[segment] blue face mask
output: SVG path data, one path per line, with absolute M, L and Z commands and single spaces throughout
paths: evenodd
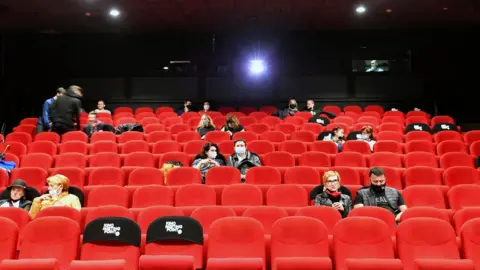
M 246 148 L 244 147 L 235 147 L 235 150 L 236 154 L 241 155 L 245 154 L 246 152 Z

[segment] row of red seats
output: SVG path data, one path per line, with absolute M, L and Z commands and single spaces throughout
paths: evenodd
M 43 269 L 55 269 L 68 267 L 73 260 L 104 260 L 95 264 L 99 269 L 111 265 L 107 260 L 118 259 L 124 260 L 119 268 L 112 267 L 107 269 L 125 269 L 125 262 L 132 269 L 152 269 L 151 264 L 160 264 L 167 268 L 158 269 L 192 269 L 184 266 L 190 264 L 202 267 L 206 261 L 206 269 L 229 269 L 233 263 L 243 269 L 264 269 L 271 264 L 271 269 L 325 269 L 332 269 L 332 260 L 336 269 L 405 269 L 446 269 L 455 270 L 466 269 L 473 270 L 480 262 L 478 239 L 476 232 L 480 229 L 480 219 L 471 220 L 464 225 L 460 234 L 460 250 L 458 245 L 454 229 L 445 221 L 435 218 L 411 218 L 401 223 L 396 231 L 394 242 L 389 225 L 376 218 L 360 216 L 347 218 L 337 222 L 333 229 L 333 237 L 329 238 L 328 230 L 325 224 L 313 218 L 299 216 L 282 218 L 273 224 L 270 237 L 265 237 L 265 230 L 260 222 L 250 217 L 230 217 L 219 218 L 210 224 L 204 245 L 189 244 L 180 249 L 175 245 L 164 243 L 151 243 L 136 247 L 128 243 L 112 246 L 99 243 L 79 244 L 81 234 L 79 225 L 70 219 L 62 217 L 42 217 L 28 224 L 24 230 L 23 237 L 17 261 L 7 260 L 2 261 L 2 269 L 18 269 L 19 265 L 32 267 L 43 263 Z M 2 231 L 7 232 L 10 237 L 3 240 L 1 244 L 5 252 L 4 259 L 14 259 L 16 241 L 18 236 L 18 229 L 15 224 L 7 219 L 1 219 Z M 85 267 L 77 267 L 74 261 L 69 269 L 92 269 L 92 265 Z M 140 254 L 153 255 L 167 255 L 171 258 L 150 256 L 148 260 Z M 193 256 L 194 260 L 178 257 L 179 252 L 183 255 Z M 57 259 L 48 261 L 48 267 L 45 260 L 24 260 L 39 258 Z

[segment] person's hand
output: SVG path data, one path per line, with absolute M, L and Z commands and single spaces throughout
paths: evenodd
M 246 176 L 245 174 L 241 174 L 241 179 L 244 180 L 245 180 Z
M 343 204 L 339 203 L 335 203 L 331 206 L 334 208 L 339 211 L 344 211 L 344 207 Z
M 202 140 L 205 139 L 205 135 L 201 137 Z
M 231 131 L 227 131 L 227 133 L 231 136 L 233 136 L 233 133 Z
M 210 159 L 210 163 L 216 166 L 220 166 L 218 162 L 214 160 Z
M 402 214 L 404 213 L 402 212 L 400 212 L 395 218 L 396 221 L 399 222 Z
M 52 127 L 53 123 L 51 122 L 49 122 L 48 126 L 49 124 L 49 127 Z

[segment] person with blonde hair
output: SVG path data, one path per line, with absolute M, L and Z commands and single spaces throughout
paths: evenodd
M 204 139 L 206 134 L 211 131 L 215 131 L 215 126 L 211 117 L 207 114 L 203 114 L 197 127 L 197 131 L 200 135 L 202 140 L 203 139 Z
M 324 206 L 331 207 L 339 211 L 343 218 L 347 216 L 349 212 L 352 208 L 352 201 L 350 196 L 344 194 L 340 191 L 340 187 L 341 179 L 339 174 L 335 171 L 328 171 L 324 173 L 322 178 L 324 186 L 323 192 L 317 195 L 315 199 L 315 205 L 320 206 Z
M 226 121 L 224 126 L 221 129 L 221 131 L 228 132 L 231 137 L 236 133 L 245 131 L 243 126 L 239 123 L 239 120 L 236 115 L 232 114 L 228 114 L 226 117 Z
M 49 207 L 56 206 L 62 206 L 71 207 L 76 209 L 80 211 L 81 205 L 79 198 L 75 195 L 68 193 L 69 185 L 69 179 L 63 175 L 57 174 L 47 178 L 48 189 L 48 193 L 34 199 L 33 203 L 30 210 L 30 215 L 34 219 L 38 212 Z

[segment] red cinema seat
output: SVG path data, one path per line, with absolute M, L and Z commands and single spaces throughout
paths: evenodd
M 463 225 L 469 221 L 475 219 L 479 219 L 480 217 L 480 207 L 470 207 L 468 208 L 464 208 L 460 210 L 456 211 L 453 217 L 453 222 L 457 235 L 460 235 L 463 229 Z
M 361 154 L 356 152 L 343 152 L 338 154 L 337 154 L 335 158 L 335 166 L 358 167 L 367 167 L 367 161 L 364 155 Z
M 473 130 L 466 133 L 465 132 L 464 138 L 465 142 L 470 145 L 471 144 L 476 141 L 480 141 L 480 130 Z
M 55 157 L 55 166 L 56 168 L 65 167 L 70 167 L 85 168 L 87 163 L 87 156 L 83 154 L 79 153 L 65 153 L 59 155 Z
M 420 140 L 430 142 L 432 142 L 432 137 L 430 133 L 423 131 L 411 131 L 406 134 L 404 138 L 405 138 L 405 142 L 409 143 L 408 142 L 416 140 Z
M 440 266 L 444 260 L 452 260 L 453 266 L 457 263 L 461 263 L 455 232 L 451 225 L 445 221 L 434 218 L 418 218 L 405 220 L 398 226 L 397 233 L 397 246 L 398 256 L 404 264 L 406 269 L 438 269 L 440 268 L 427 268 L 419 267 L 416 265 L 427 265 L 438 260 Z M 457 268 L 443 268 L 446 269 L 470 269 L 468 268 Z
M 281 119 L 277 117 L 272 116 L 268 116 L 263 118 L 262 117 L 261 122 L 262 124 L 266 124 L 269 128 L 270 129 L 274 129 L 276 125 L 282 123 Z
M 210 226 L 213 222 L 221 218 L 228 217 L 232 217 L 236 216 L 235 212 L 232 208 L 228 207 L 212 205 L 213 206 L 206 206 L 200 207 L 196 209 L 192 212 L 191 217 L 199 221 L 203 228 L 203 233 L 208 236 Z
M 201 138 L 199 133 L 195 131 L 185 131 L 178 133 L 176 136 L 176 141 L 180 143 L 184 143 L 197 140 L 200 140 Z
M 262 111 L 257 111 L 249 113 L 249 116 L 252 117 L 253 117 L 257 119 L 257 121 L 261 121 L 261 119 L 262 119 L 270 115 L 270 114 L 267 113 Z M 276 112 L 276 107 L 275 110 L 274 112 Z
M 367 155 L 371 153 L 370 146 L 367 142 L 359 140 L 349 140 L 351 141 L 347 141 L 343 144 L 342 149 L 343 152 L 354 152 L 362 154 Z
M 405 114 L 403 112 L 399 111 L 386 111 L 383 115 L 383 117 L 392 116 L 403 118 L 405 118 Z
M 438 143 L 440 143 L 444 141 L 454 140 L 457 141 L 462 141 L 462 137 L 460 133 L 456 131 L 443 131 L 436 133 L 433 137 L 435 142 Z
M 164 186 L 156 185 L 149 185 L 147 186 L 143 186 L 135 190 L 133 194 L 132 203 L 132 208 L 144 208 L 157 205 L 162 205 L 173 206 L 174 202 L 174 195 L 173 191 L 169 188 Z
M 309 142 L 313 142 L 317 139 L 317 135 L 312 132 L 303 130 L 299 131 L 296 131 L 291 134 L 291 140 L 296 140 L 309 143 Z
M 377 140 L 378 141 L 384 141 L 386 140 L 391 141 L 395 141 L 399 143 L 403 143 L 403 135 L 404 134 L 393 131 L 381 131 L 383 132 L 379 132 L 375 137 Z
M 409 208 L 414 207 L 432 207 L 442 209 L 446 209 L 446 203 L 444 193 L 441 188 L 433 185 L 415 185 L 406 187 L 402 192 L 402 195 L 404 198 L 405 203 Z
M 239 139 L 243 139 L 244 140 L 248 143 L 255 140 L 258 140 L 258 136 L 256 133 L 248 131 L 243 131 L 245 132 L 238 132 L 234 133 L 232 137 L 232 141 L 235 141 Z
M 303 142 L 301 141 L 289 140 L 287 141 L 282 142 L 278 145 L 278 149 L 279 151 L 288 152 L 293 155 L 295 155 L 297 156 L 307 152 L 307 145 Z
M 168 140 L 172 140 L 172 136 L 170 132 L 164 131 L 152 131 L 154 132 L 147 133 L 147 137 L 146 138 L 148 143 L 154 143 L 160 141 Z
M 116 153 L 102 152 L 90 156 L 89 159 L 89 167 L 117 167 L 117 168 L 121 167 L 121 159 L 120 155 Z
M 53 163 L 53 158 L 49 155 L 42 153 L 31 153 L 33 154 L 28 154 L 22 157 L 20 165 L 21 168 L 30 167 L 36 167 L 41 168 L 45 170 L 47 170 L 52 167 Z
M 326 154 L 321 152 L 314 151 L 310 152 L 307 152 L 299 156 L 299 165 L 301 166 L 316 167 L 330 167 L 331 165 L 331 161 L 330 157 Z
M 258 206 L 263 205 L 263 195 L 262 190 L 258 187 L 253 185 L 247 184 L 232 184 L 234 185 L 229 185 L 224 188 L 222 193 L 221 200 L 221 205 L 232 207 L 238 215 L 241 215 L 248 207 L 253 206 Z
M 32 137 L 35 136 L 36 130 L 36 126 L 34 125 L 21 125 L 14 128 L 13 129 L 14 132 L 24 132 L 30 134 Z
M 404 132 L 404 128 L 403 121 L 404 120 L 400 119 L 401 124 L 394 122 L 393 123 L 391 122 L 382 123 L 379 127 L 379 132 L 390 131 L 391 131 L 403 134 Z
M 235 151 L 234 146 L 232 141 L 223 141 L 219 143 L 218 142 L 219 152 L 222 153 L 224 155 L 231 155 L 236 152 Z
M 362 182 L 361 177 L 359 173 L 356 169 L 349 167 L 342 167 L 336 166 L 332 168 L 332 170 L 338 172 L 341 178 L 342 185 L 362 185 Z
M 333 113 L 336 115 L 340 115 L 342 111 L 340 107 L 339 106 L 331 105 L 326 105 L 328 106 L 324 106 L 322 110 L 325 111 Z
M 182 166 L 189 166 L 191 165 L 190 158 L 186 153 L 180 152 L 170 152 L 162 155 L 159 159 L 159 168 L 161 168 L 165 162 L 174 161 L 180 162 L 184 165 Z
M 265 140 L 274 143 L 278 143 L 282 142 L 286 140 L 286 134 L 280 131 L 268 131 L 259 135 L 260 140 Z
M 313 185 L 320 185 L 321 181 L 321 177 L 319 173 L 315 168 L 307 167 L 302 167 L 296 166 L 298 167 L 289 168 L 285 171 L 284 178 L 284 183 L 287 184 Z
M 38 219 L 44 217 L 53 217 L 51 216 L 60 217 L 64 217 L 70 219 L 80 225 L 81 225 L 82 217 L 81 212 L 74 208 L 70 207 L 57 206 L 53 206 L 44 209 L 38 213 L 35 217 L 35 219 Z
M 332 264 L 329 255 L 329 247 L 328 232 L 326 226 L 321 222 L 313 218 L 300 216 L 287 217 L 280 220 L 275 223 L 272 228 L 270 245 L 271 247 L 271 256 L 272 270 L 281 269 L 332 269 Z
M 314 151 L 321 152 L 328 154 L 337 154 L 338 152 L 338 148 L 336 144 L 331 141 L 315 141 L 311 147 L 310 151 Z
M 116 142 L 116 136 L 114 133 L 110 132 L 96 132 L 94 133 L 93 133 L 90 139 L 90 143 L 94 143 L 102 141 L 105 141 Z
M 420 123 L 428 125 L 430 125 L 430 120 L 423 116 L 408 116 L 407 114 L 407 117 L 405 121 L 406 125 L 411 124 Z
M 216 205 L 216 194 L 215 190 L 211 187 L 207 185 L 194 184 L 192 185 L 181 186 L 176 192 L 175 195 L 175 206 L 183 210 L 187 214 L 191 213 L 195 209 L 201 206 L 210 205 Z M 192 196 L 193 193 L 196 196 Z
M 274 152 L 268 153 L 264 155 L 264 165 L 266 166 L 279 167 L 294 167 L 295 165 L 295 160 L 293 155 L 288 152 L 278 151 L 279 152 Z
M 392 153 L 403 154 L 403 147 L 401 143 L 394 141 L 384 140 L 386 141 L 379 141 L 374 144 L 373 152 L 388 152 Z
M 455 124 L 455 122 L 453 118 L 449 116 L 441 115 L 440 116 L 436 116 L 431 119 L 431 122 L 432 126 L 433 126 L 439 123 L 448 123 Z
M 37 153 L 43 153 L 52 156 L 56 154 L 57 152 L 57 146 L 55 143 L 48 141 L 37 141 L 30 143 L 28 146 L 28 154 Z
M 446 153 L 440 157 L 440 164 L 441 168 L 447 169 L 447 168 L 455 166 L 465 166 L 469 167 L 474 168 L 474 157 L 471 156 L 465 153 Z
M 303 125 L 302 125 L 300 129 L 305 131 L 309 131 L 314 133 L 316 136 L 317 138 L 317 134 L 318 134 L 324 131 L 324 127 L 323 126 L 316 123 L 307 123 Z
M 183 216 L 184 214 L 180 209 L 175 207 L 169 206 L 153 206 L 142 209 L 139 213 L 137 218 L 137 222 L 140 227 L 142 234 L 146 234 L 149 226 L 152 222 L 158 218 L 169 216 Z
M 223 269 L 227 269 L 234 265 L 240 269 L 248 270 L 253 269 L 257 270 L 265 268 L 265 261 L 266 259 L 264 231 L 261 223 L 251 218 L 245 217 L 226 217 L 217 220 L 211 224 L 209 232 L 209 239 L 207 255 L 207 269 L 218 270 Z
M 88 137 L 84 132 L 80 131 L 71 131 L 62 135 L 62 144 L 63 142 L 72 141 L 81 141 L 87 143 L 88 143 Z
M 109 269 L 103 266 L 105 264 L 110 264 L 109 260 L 124 260 L 126 264 L 124 269 L 138 269 L 138 260 L 140 256 L 141 234 L 139 226 L 132 220 L 119 217 L 107 217 L 91 221 L 86 227 L 83 236 L 83 243 L 81 250 L 80 260 L 85 261 L 98 261 L 96 262 L 98 269 Z M 113 224 L 113 233 L 117 227 L 121 228 L 120 234 L 114 239 L 107 234 L 99 234 L 97 230 L 106 224 Z M 128 235 L 128 237 L 120 237 L 123 235 Z M 103 262 L 98 266 L 99 261 Z
M 180 167 L 170 171 L 168 175 L 168 178 L 165 180 L 167 185 L 174 186 L 186 185 L 191 184 L 201 184 L 202 182 L 202 176 L 199 170 L 194 168 L 188 167 Z
M 413 218 L 424 218 L 422 217 L 434 218 L 445 221 L 445 222 L 450 223 L 451 223 L 450 217 L 448 213 L 446 211 L 442 211 L 441 209 L 430 207 L 415 207 L 411 208 L 408 208 L 401 216 L 401 222 Z
M 402 162 L 403 158 L 402 155 L 393 153 L 384 152 L 380 152 L 378 153 L 373 153 L 369 158 L 369 163 L 370 167 L 380 167 L 384 166 L 388 167 L 401 168 L 403 167 Z
M 114 117 L 114 123 L 115 127 L 117 127 L 124 124 L 136 124 L 137 122 L 137 120 L 133 117 L 120 117 L 118 118 Z
M 239 121 L 243 126 L 247 126 L 251 124 L 257 123 L 258 121 L 255 117 L 247 116 L 245 117 L 241 117 L 240 116 Z
M 383 221 L 384 222 L 389 226 L 392 236 L 394 236 L 396 231 L 396 224 L 395 217 L 392 212 L 384 208 L 373 206 L 363 206 L 365 207 L 361 207 L 353 209 L 349 212 L 348 217 L 371 217 L 376 218 Z
M 403 128 L 405 122 L 404 118 L 400 117 L 390 116 L 386 116 L 382 118 L 382 125 L 385 124 L 397 124 L 402 126 Z M 403 132 L 404 131 L 400 132 L 403 133 Z
M 0 187 L 4 187 L 9 185 L 9 179 L 10 181 L 9 177 L 10 177 L 8 172 L 5 170 L 1 170 L 0 173 Z
M 352 269 L 347 265 L 351 264 L 353 265 L 363 260 L 368 259 L 377 259 L 375 261 L 380 264 L 389 262 L 394 265 L 400 263 L 395 257 L 394 248 L 393 248 L 391 231 L 387 224 L 377 218 L 367 217 L 349 217 L 339 221 L 335 227 L 333 232 L 334 252 L 333 256 L 337 270 L 341 270 Z M 383 268 L 377 268 L 369 267 L 363 269 L 397 269 L 390 266 Z M 404 269 L 401 266 L 399 269 Z
M 422 140 L 412 140 L 405 144 L 405 151 L 406 153 L 419 152 L 425 152 L 435 154 L 436 152 L 434 144 L 431 142 L 426 141 Z
M 378 105 L 367 105 L 364 110 L 366 111 L 364 112 L 372 111 L 377 112 L 381 115 L 385 114 L 384 113 L 384 110 L 382 106 Z
M 7 142 L 9 143 L 0 144 L 0 152 L 4 152 L 8 152 L 8 154 L 12 154 L 20 158 L 27 153 L 27 148 L 23 143 L 17 142 Z M 8 150 L 6 151 L 5 151 L 7 146 L 8 145 L 10 146 Z
M 85 225 L 96 219 L 106 217 L 122 217 L 134 220 L 134 216 L 133 214 L 130 210 L 124 207 L 113 205 L 105 205 L 103 206 L 98 206 L 91 209 L 86 213 L 85 220 Z
M 298 209 L 296 208 L 301 207 L 308 206 L 308 197 L 307 193 L 305 189 L 299 185 L 294 185 L 284 184 L 282 185 L 277 185 L 270 187 L 266 194 L 266 205 L 273 206 L 286 207 L 289 212 L 293 211 L 294 214 Z
M 79 246 L 80 228 L 78 223 L 66 217 L 51 216 L 35 219 L 26 226 L 22 233 L 22 240 L 18 257 L 19 260 L 26 259 L 56 259 L 62 269 L 66 269 L 72 260 L 76 259 Z
M 341 214 L 336 210 L 331 207 L 323 206 L 306 206 L 308 207 L 303 207 L 298 210 L 295 214 L 297 216 L 302 216 L 314 218 L 322 222 L 326 227 L 329 235 L 331 235 L 335 226 L 342 218 Z
M 66 176 L 69 180 L 69 185 L 72 186 L 79 187 L 77 188 L 83 189 L 84 188 L 86 175 L 85 171 L 82 169 L 74 167 L 65 167 L 61 168 L 55 168 L 50 170 L 50 176 L 54 175 L 59 174 Z
M 163 185 L 164 183 L 164 174 L 159 169 L 153 168 L 136 168 L 129 174 L 128 179 L 128 185 L 131 186 L 137 186 L 158 185 Z
M 26 225 L 31 221 L 31 218 L 28 212 L 23 209 L 14 207 L 0 207 L 0 217 L 9 219 L 10 220 L 14 222 L 18 227 L 19 233 L 21 234 Z
M 13 221 L 5 217 L 0 217 L 0 230 L 2 231 L 2 235 L 0 238 L 0 260 L 12 259 L 16 259 L 16 250 L 19 231 L 18 225 Z
M 471 259 L 474 263 L 477 269 L 480 264 L 480 251 L 479 236 L 478 232 L 480 229 L 480 218 L 476 218 L 466 222 L 462 228 L 460 236 L 462 244 L 463 256 L 466 259 Z
M 31 167 L 27 167 L 25 168 L 21 168 L 13 169 L 11 173 L 11 177 L 12 181 L 16 179 L 21 179 L 25 181 L 27 185 L 36 189 L 39 191 L 46 185 L 47 171 L 41 168 Z
M 405 187 L 416 185 L 439 185 L 439 186 L 443 185 L 442 180 L 442 171 L 434 168 L 422 166 L 414 166 L 416 167 L 411 167 L 404 171 L 403 175 L 404 183 Z
M 264 123 L 254 123 L 256 124 L 252 124 L 247 127 L 246 126 L 246 130 L 260 135 L 268 131 L 270 131 L 271 127 Z M 262 120 L 263 122 L 263 119 Z
M 182 148 L 179 142 L 173 141 L 160 141 L 155 143 L 152 149 L 153 154 L 162 154 L 170 152 L 181 152 Z
M 152 124 L 160 124 L 160 120 L 156 117 L 146 117 L 141 120 L 141 123 L 144 128 L 145 127 Z
M 456 152 L 459 153 L 464 153 L 468 154 L 468 147 L 464 142 L 456 140 L 447 140 L 440 142 L 437 146 L 437 152 L 439 156 L 440 156 L 446 153 Z
M 174 135 L 174 136 L 182 132 L 189 131 L 191 131 L 190 125 L 182 123 L 180 124 L 175 124 L 171 126 L 170 127 L 169 129 L 172 135 Z
M 129 195 L 127 189 L 121 186 L 96 186 L 92 187 L 88 195 L 86 206 L 89 207 L 107 206 L 108 205 L 117 206 L 128 207 L 129 203 Z
M 261 167 L 254 167 L 248 170 L 246 176 L 246 183 L 256 185 L 274 185 L 281 184 L 281 175 L 279 171 L 275 168 L 273 167 L 269 167 L 263 166 Z
M 463 184 L 478 184 L 480 183 L 480 179 L 479 172 L 473 168 L 461 166 L 457 166 L 459 167 L 452 167 L 445 170 L 443 176 L 444 184 L 450 187 Z
M 480 207 L 480 186 L 472 184 L 464 184 L 462 185 L 458 185 L 453 187 L 448 191 L 447 196 L 449 202 L 450 208 L 456 211 L 464 208 L 471 207 Z
M 147 152 L 133 152 L 125 156 L 124 163 L 124 167 L 156 167 L 155 161 L 155 157 L 151 153 Z
M 29 133 L 23 132 L 11 132 L 13 133 L 9 133 L 5 138 L 5 142 L 7 143 L 12 142 L 19 142 L 25 145 L 27 145 L 32 142 L 32 137 Z
M 251 141 L 251 142 L 247 144 L 247 147 L 248 151 L 255 153 L 258 155 L 262 155 L 273 152 L 275 151 L 275 147 L 273 143 L 269 141 L 265 140 L 254 140 L 256 141 Z
M 149 113 L 153 114 L 153 109 L 149 107 L 139 107 L 135 109 L 135 115 L 136 115 L 144 113 Z
M 123 113 L 133 114 L 133 109 L 129 107 L 118 107 L 114 110 L 114 114 L 118 114 Z
M 354 112 L 358 114 L 361 114 L 363 111 L 361 107 L 357 105 L 349 105 L 344 107 L 344 112 L 351 111 L 349 112 Z
M 155 113 L 156 114 L 158 115 L 162 113 L 170 113 L 170 112 L 174 113 L 174 109 L 171 107 L 166 106 L 163 106 L 156 108 Z
M 93 155 L 99 153 L 118 153 L 118 146 L 116 142 L 112 141 L 97 141 L 99 142 L 92 143 L 90 146 L 90 154 Z
M 479 156 L 480 156 L 480 141 L 476 141 L 471 144 L 469 148 L 470 154 L 474 156 L 474 157 Z
M 43 132 L 36 135 L 35 134 L 34 141 L 49 141 L 54 143 L 55 144 L 59 144 L 60 142 L 60 135 L 54 132 Z
M 88 154 L 88 144 L 84 142 L 78 141 L 66 141 L 68 142 L 64 142 L 59 145 L 59 154 L 70 153 L 80 153 L 86 155 Z
M 422 166 L 423 167 L 438 168 L 438 160 L 436 156 L 432 153 L 424 152 L 413 152 L 406 154 L 404 157 L 404 162 L 405 168 L 410 168 Z
M 128 154 L 138 152 L 150 152 L 150 147 L 148 143 L 142 140 L 131 140 L 121 145 L 121 153 L 124 154 Z
M 183 147 L 183 152 L 189 155 L 196 155 L 200 153 L 202 148 L 206 143 L 205 141 L 201 140 L 193 140 L 195 141 L 190 141 L 185 143 Z
M 205 183 L 209 185 L 227 185 L 231 184 L 240 183 L 241 181 L 241 176 L 240 172 L 237 168 L 231 167 L 222 166 L 220 167 L 214 167 L 208 170 L 208 171 L 205 178 Z
M 208 132 L 205 136 L 205 141 L 207 141 L 213 143 L 218 143 L 222 141 L 229 141 L 230 139 L 230 134 L 226 133 L 228 132 L 218 131 L 210 131 L 212 132 Z
M 125 182 L 125 174 L 120 168 L 110 167 L 100 167 L 96 168 L 93 168 L 88 177 L 87 182 L 87 186 L 107 185 L 111 185 L 124 186 Z

